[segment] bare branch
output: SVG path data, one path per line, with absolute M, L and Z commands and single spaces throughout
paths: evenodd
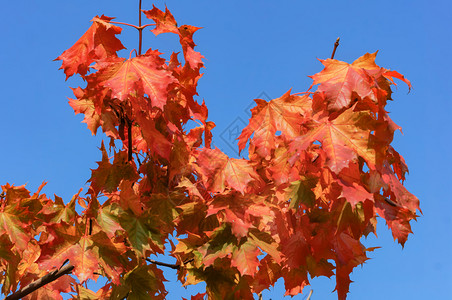
M 338 37 L 334 45 L 334 47 L 331 57 L 331 59 L 334 59 L 334 57 L 336 50 L 339 45 L 339 43 L 340 37 Z
M 70 274 L 74 268 L 74 265 L 68 264 L 47 274 L 33 282 L 16 292 L 6 297 L 4 300 L 15 300 L 20 299 L 49 283 L 54 281 L 60 277 L 64 275 Z
M 148 258 L 146 258 L 146 262 L 147 261 L 153 264 L 170 268 L 178 270 L 181 268 L 181 265 L 177 264 L 172 264 L 161 262 Z M 194 261 L 194 259 L 189 259 L 184 262 L 184 264 Z
M 178 270 L 180 269 L 180 265 L 176 264 L 172 264 L 156 261 L 152 259 L 146 258 L 146 262 L 147 261 L 153 264 L 161 266 L 169 267 L 169 268 Z

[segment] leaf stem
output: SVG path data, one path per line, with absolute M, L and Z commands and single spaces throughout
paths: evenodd
M 132 24 L 122 22 L 110 21 L 109 23 L 120 25 L 123 25 L 135 28 L 135 29 L 140 30 L 141 28 L 141 30 L 149 26 L 154 26 L 157 24 L 146 24 L 141 26 L 137 26 Z
M 109 23 L 120 25 L 123 25 L 132 27 L 136 29 L 138 29 L 138 26 L 131 24 L 122 22 L 110 21 Z
M 334 48 L 331 56 L 331 59 L 334 59 L 334 57 L 336 50 L 339 45 L 340 38 L 339 36 L 334 44 Z

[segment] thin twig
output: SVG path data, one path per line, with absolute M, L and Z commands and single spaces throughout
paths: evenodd
M 49 283 L 54 281 L 60 277 L 64 275 L 70 274 L 74 268 L 74 266 L 70 264 L 60 267 L 60 268 L 49 273 L 29 284 L 23 288 L 16 292 L 6 297 L 4 300 L 13 300 L 20 299 Z
M 340 37 L 338 37 L 334 45 L 334 47 L 331 57 L 331 59 L 334 59 L 334 57 L 336 50 L 339 45 L 339 43 Z
M 148 258 L 146 258 L 146 262 L 147 261 L 151 263 L 156 265 L 163 266 L 178 270 L 181 268 L 181 265 L 177 264 L 172 264 L 161 262 Z M 189 260 L 184 261 L 184 264 L 186 264 L 190 262 L 194 261 L 193 257 L 192 259 L 187 259 Z
M 176 264 L 172 264 L 156 261 L 152 259 L 146 258 L 146 262 L 147 261 L 153 264 L 161 266 L 169 267 L 169 268 L 178 270 L 180 269 L 180 265 Z
M 142 12 L 141 9 L 142 4 L 142 0 L 139 0 L 139 27 L 137 28 L 139 32 L 139 46 L 138 55 L 141 55 L 142 47 L 142 30 L 143 32 L 141 17 Z
M 306 300 L 310 300 L 312 293 L 313 295 L 313 290 L 311 289 L 309 294 Z M 338 38 L 338 40 L 339 40 L 339 39 Z
M 140 28 L 139 27 L 135 25 L 127 23 L 114 21 L 109 21 L 109 23 L 120 25 L 124 25 L 132 27 L 136 29 Z
M 141 28 L 141 30 L 149 26 L 154 26 L 157 25 L 152 23 L 150 24 L 146 24 L 141 26 L 137 26 L 132 24 L 121 22 L 113 21 L 109 21 L 109 23 L 120 25 L 123 25 L 135 28 L 135 29 L 140 30 Z
M 132 146 L 133 146 L 132 141 L 132 130 L 133 122 L 127 118 L 126 121 L 127 121 L 128 139 L 128 160 L 129 162 L 133 160 L 132 153 L 133 155 Z

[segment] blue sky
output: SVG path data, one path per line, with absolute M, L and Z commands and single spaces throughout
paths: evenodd
M 452 87 L 451 71 L 452 26 L 450 1 L 294 1 L 180 1 L 154 2 L 162 9 L 165 3 L 179 22 L 204 28 L 194 35 L 198 50 L 206 57 L 204 75 L 199 84 L 198 92 L 209 108 L 209 119 L 217 124 L 214 134 L 214 144 L 230 155 L 236 156 L 232 142 L 235 127 L 240 128 L 249 118 L 247 110 L 255 97 L 278 97 L 291 88 L 296 92 L 306 91 L 312 80 L 306 76 L 320 72 L 322 66 L 316 59 L 330 57 L 334 40 L 340 35 L 341 43 L 336 54 L 337 59 L 351 62 L 365 53 L 379 50 L 376 64 L 403 73 L 414 84 L 411 93 L 401 83 L 388 107 L 394 121 L 403 128 L 403 134 L 397 133 L 393 145 L 404 157 L 411 172 L 405 183 L 409 190 L 419 198 L 424 215 L 412 226 L 414 231 L 403 249 L 393 241 L 390 233 L 380 219 L 377 239 L 372 237 L 362 243 L 369 247 L 382 246 L 371 254 L 372 259 L 353 272 L 349 299 L 444 299 L 452 297 L 452 211 L 450 187 L 452 183 L 449 171 L 452 166 L 451 135 Z M 88 0 L 66 1 L 8 1 L 2 4 L 0 62 L 1 112 L 0 183 L 26 184 L 33 192 L 43 180 L 50 182 L 43 191 L 49 196 L 56 194 L 68 201 L 90 177 L 90 170 L 101 157 L 98 147 L 102 136 L 93 136 L 67 103 L 67 97 L 73 96 L 69 87 L 82 84 L 80 80 L 71 79 L 66 82 L 59 62 L 52 61 L 79 38 L 90 25 L 92 17 L 103 14 L 124 22 L 137 23 L 137 1 Z M 162 35 L 157 39 L 148 30 L 144 36 L 144 45 L 168 53 L 177 47 L 176 35 Z M 333 280 L 323 278 L 312 280 L 313 299 L 336 299 Z M 127 28 L 122 31 L 127 52 L 137 47 L 137 32 Z M 180 288 L 168 272 L 170 299 L 180 299 L 179 295 L 188 297 L 188 292 Z M 282 299 L 283 289 L 281 283 L 264 295 L 264 299 Z M 153 2 L 144 0 L 143 9 L 150 9 Z M 294 299 L 305 299 L 304 294 Z

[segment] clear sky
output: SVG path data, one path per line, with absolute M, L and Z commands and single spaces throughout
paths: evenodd
M 392 119 L 403 128 L 403 134 L 397 133 L 393 145 L 404 157 L 411 172 L 405 183 L 409 190 L 419 198 L 424 215 L 412 225 L 413 231 L 403 249 L 394 242 L 383 221 L 379 220 L 378 239 L 372 237 L 362 241 L 366 247 L 382 246 L 370 254 L 371 259 L 352 273 L 349 299 L 452 299 L 452 203 L 450 170 L 452 166 L 451 101 L 452 2 L 448 0 L 376 1 L 182 1 L 168 0 L 154 2 L 162 9 L 166 3 L 178 22 L 203 27 L 195 35 L 196 49 L 206 57 L 204 75 L 199 84 L 198 92 L 209 108 L 209 119 L 218 125 L 214 132 L 214 144 L 231 156 L 236 155 L 233 141 L 250 116 L 248 110 L 256 97 L 278 97 L 291 88 L 296 92 L 306 91 L 312 80 L 306 76 L 320 72 L 322 65 L 316 59 L 329 57 L 335 40 L 340 35 L 341 41 L 335 58 L 350 62 L 367 52 L 379 51 L 376 64 L 403 73 L 414 84 L 411 93 L 402 83 L 393 95 L 394 100 L 388 107 Z M 103 14 L 124 22 L 137 23 L 137 1 L 98 0 L 44 1 L 6 1 L 2 2 L 0 62 L 1 114 L 0 183 L 25 184 L 34 192 L 43 180 L 50 182 L 43 191 L 49 196 L 56 194 L 68 201 L 85 183 L 101 155 L 98 149 L 102 135 L 93 136 L 67 103 L 67 97 L 73 97 L 69 87 L 82 84 L 80 80 L 69 79 L 66 83 L 63 72 L 57 70 L 61 63 L 52 61 L 75 42 L 89 28 L 92 17 Z M 146 30 L 144 45 L 168 53 L 177 46 L 177 36 L 168 34 L 156 38 Z M 323 278 L 312 280 L 313 300 L 337 299 L 333 293 L 335 281 Z M 189 298 L 187 291 L 178 287 L 173 275 L 166 272 L 171 299 Z M 136 30 L 125 28 L 123 32 L 127 53 L 138 45 Z M 264 299 L 282 299 L 283 289 L 280 281 L 274 289 L 264 294 Z M 152 1 L 143 0 L 143 9 L 152 9 Z M 305 294 L 294 299 L 305 299 Z

